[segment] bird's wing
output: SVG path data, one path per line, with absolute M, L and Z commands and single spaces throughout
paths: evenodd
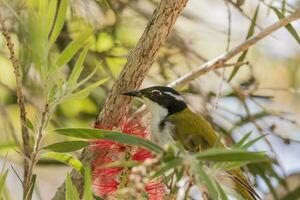
M 215 146 L 223 146 L 218 135 L 211 126 L 202 116 L 198 115 L 187 108 L 182 111 L 167 117 L 167 120 L 171 122 L 175 125 L 174 129 L 174 136 L 173 134 L 174 139 L 180 141 L 184 146 L 190 150 L 196 151 L 203 149 L 211 148 Z
M 189 150 L 193 151 L 197 151 L 210 148 L 215 147 L 225 148 L 218 135 L 209 122 L 205 120 L 202 116 L 198 115 L 187 108 L 181 112 L 168 116 L 167 120 L 171 122 L 175 125 L 175 129 L 173 137 L 186 147 Z M 234 182 L 234 187 L 237 192 L 242 195 L 245 200 L 253 200 L 260 199 L 258 195 L 252 187 L 243 173 L 241 169 L 238 168 L 228 171 Z

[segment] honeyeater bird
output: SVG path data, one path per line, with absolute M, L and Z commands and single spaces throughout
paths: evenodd
M 177 141 L 183 145 L 188 151 L 199 151 L 214 147 L 225 148 L 225 146 L 220 142 L 220 138 L 217 132 L 213 128 L 208 121 L 207 121 L 201 116 L 193 112 L 189 109 L 182 96 L 173 88 L 161 86 L 155 86 L 136 91 L 124 92 L 123 95 L 137 97 L 141 98 L 150 112 L 151 116 L 151 121 L 150 125 L 151 131 L 151 139 L 161 146 Z M 233 189 L 237 191 L 245 200 L 255 200 L 260 198 L 248 181 L 240 168 L 227 171 L 227 172 L 233 185 Z

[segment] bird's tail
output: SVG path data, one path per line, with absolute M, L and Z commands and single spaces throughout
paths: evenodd
M 235 170 L 231 170 L 228 172 L 231 176 L 234 183 L 234 189 L 246 200 L 261 200 L 260 196 L 259 196 L 250 184 L 246 177 L 243 173 L 241 169 L 233 169 Z

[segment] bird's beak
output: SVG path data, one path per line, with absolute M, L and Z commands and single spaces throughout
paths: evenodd
M 135 97 L 140 97 L 141 99 L 142 95 L 140 91 L 131 91 L 129 92 L 122 93 L 122 95 L 130 96 Z

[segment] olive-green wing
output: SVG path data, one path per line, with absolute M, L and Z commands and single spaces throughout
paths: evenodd
M 182 144 L 189 150 L 193 151 L 197 151 L 214 147 L 219 147 L 224 148 L 224 146 L 220 140 L 219 136 L 209 123 L 201 116 L 194 113 L 187 108 L 187 109 L 167 117 L 167 120 L 171 122 L 175 125 L 174 136 L 173 134 L 174 139 L 178 141 Z M 260 198 L 246 178 L 241 169 L 234 169 L 227 172 L 231 175 L 231 176 L 234 183 L 233 188 L 246 200 L 255 200 Z
M 202 116 L 198 115 L 187 108 L 185 110 L 169 116 L 167 120 L 174 123 L 175 127 L 174 128 L 174 139 L 181 142 L 187 149 L 194 151 L 210 148 L 216 146 L 223 146 L 220 141 L 219 137 L 212 127 Z

